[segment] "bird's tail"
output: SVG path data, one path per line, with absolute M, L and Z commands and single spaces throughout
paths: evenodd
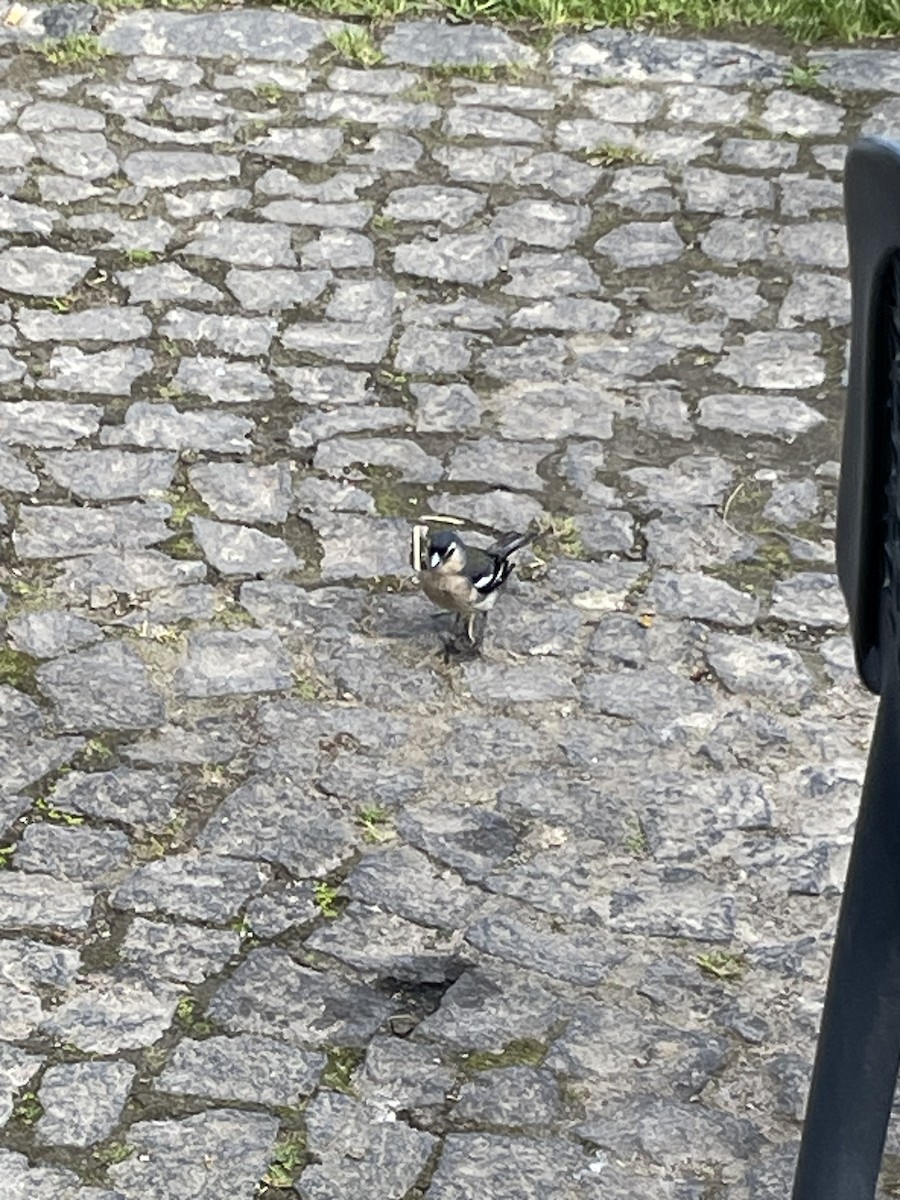
M 533 540 L 534 535 L 530 533 L 521 534 L 513 532 L 509 532 L 504 534 L 493 544 L 487 549 L 488 553 L 504 559 Z

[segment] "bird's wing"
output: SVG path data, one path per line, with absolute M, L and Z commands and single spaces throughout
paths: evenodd
M 509 532 L 504 534 L 486 550 L 487 554 L 504 558 L 533 540 L 534 535 L 530 533 L 520 534 L 513 532 Z
M 489 552 L 474 548 L 470 548 L 467 555 L 466 574 L 475 589 L 485 596 L 500 587 L 510 573 L 512 566 L 506 559 Z

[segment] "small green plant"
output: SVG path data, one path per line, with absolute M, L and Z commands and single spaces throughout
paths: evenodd
M 111 52 L 102 45 L 97 37 L 89 34 L 72 34 L 63 38 L 47 40 L 35 46 L 36 52 L 42 55 L 48 63 L 56 66 L 71 67 L 95 64 L 110 56 Z
M 696 960 L 698 966 L 707 974 L 721 980 L 733 980 L 741 978 L 746 968 L 744 960 L 738 955 L 722 950 L 715 950 L 699 955 Z
M 358 64 L 364 67 L 370 67 L 379 63 L 383 58 L 383 54 L 375 44 L 370 32 L 366 29 L 354 26 L 336 32 L 329 35 L 329 40 L 331 44 L 340 55 L 347 60 Z
M 76 302 L 76 297 L 70 294 L 50 298 L 47 303 L 48 307 L 54 311 L 61 314 L 66 314 L 70 312 Z
M 116 1141 L 94 1150 L 92 1154 L 93 1159 L 101 1165 L 106 1166 L 122 1162 L 131 1156 L 134 1152 L 134 1148 L 123 1142 Z
M 38 798 L 34 804 L 34 809 L 44 820 L 54 823 L 70 826 L 78 826 L 83 825 L 85 820 L 84 816 L 57 808 L 44 798 Z
M 5 869 L 9 867 L 13 856 L 17 848 L 15 844 L 9 844 L 0 846 L 0 869 Z
M 320 695 L 319 685 L 314 677 L 304 672 L 297 671 L 294 676 L 294 682 L 290 693 L 296 698 L 305 701 L 315 701 Z
M 21 1095 L 13 1110 L 13 1116 L 23 1124 L 31 1126 L 43 1115 L 43 1108 L 35 1092 L 27 1091 Z
M 784 79 L 784 83 L 787 88 L 801 92 L 807 92 L 819 90 L 820 86 L 818 81 L 823 69 L 823 65 L 818 63 L 810 63 L 806 64 L 794 63 L 786 73 Z
M 502 1051 L 473 1052 L 463 1056 L 464 1066 L 468 1073 L 499 1069 L 512 1066 L 539 1066 L 546 1056 L 547 1047 L 535 1039 L 515 1039 L 506 1045 Z
M 585 160 L 591 165 L 609 168 L 625 165 L 647 164 L 652 160 L 636 147 L 631 145 L 606 142 L 601 143 L 584 153 Z
M 274 83 L 263 83 L 256 85 L 254 90 L 256 95 L 262 100 L 271 105 L 277 105 L 284 95 L 284 91 L 282 87 Z
M 86 769 L 90 769 L 106 765 L 114 758 L 114 750 L 100 737 L 91 737 L 85 745 L 81 753 L 81 763 Z
M 369 843 L 378 843 L 391 840 L 395 834 L 390 826 L 391 818 L 389 811 L 381 806 L 368 806 L 359 808 L 354 822 L 363 829 L 363 839 Z
M 337 1091 L 353 1094 L 352 1075 L 364 1056 L 364 1051 L 354 1047 L 338 1047 L 327 1050 L 327 1064 L 322 1074 L 321 1081 L 322 1086 Z
M 314 898 L 316 906 L 325 918 L 336 918 L 339 914 L 337 903 L 339 895 L 338 890 L 324 881 L 320 881 L 315 884 L 314 891 Z
M 34 685 L 35 662 L 29 654 L 6 647 L 0 647 L 0 684 L 4 684 L 20 690 L 30 690 Z
M 584 558 L 585 550 L 575 519 L 567 515 L 553 515 L 542 518 L 539 527 L 539 540 L 541 549 L 550 555 L 577 558 Z
M 647 856 L 649 849 L 649 844 L 646 832 L 642 822 L 639 818 L 635 817 L 628 822 L 623 842 L 625 849 L 637 858 L 642 858 Z
M 439 78 L 465 78 L 478 82 L 494 81 L 499 79 L 513 80 L 521 76 L 522 64 L 515 63 L 494 65 L 479 61 L 468 64 L 462 63 L 457 64 L 434 62 L 427 68 L 431 74 Z
M 269 1187 L 288 1190 L 292 1188 L 299 1169 L 306 1163 L 306 1138 L 302 1132 L 297 1131 L 284 1135 L 274 1146 L 270 1162 L 261 1182 Z
M 382 213 L 378 213 L 373 216 L 371 224 L 374 229 L 384 232 L 393 232 L 396 228 L 396 223 L 393 218 L 386 216 Z
M 157 259 L 157 255 L 154 251 L 142 248 L 134 248 L 125 251 L 125 258 L 130 264 L 135 266 L 148 265 L 155 263 Z

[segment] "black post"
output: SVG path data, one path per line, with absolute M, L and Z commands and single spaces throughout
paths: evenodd
M 853 300 L 852 348 L 838 512 L 838 570 L 848 606 L 858 667 L 865 684 L 881 698 L 837 931 L 792 1200 L 874 1200 L 900 1057 L 900 146 L 877 138 L 860 142 L 847 158 L 845 190 Z

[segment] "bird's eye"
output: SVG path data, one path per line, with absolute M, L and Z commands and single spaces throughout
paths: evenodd
M 441 554 L 436 550 L 432 550 L 429 556 L 429 565 L 431 569 L 437 568 L 441 561 Z

